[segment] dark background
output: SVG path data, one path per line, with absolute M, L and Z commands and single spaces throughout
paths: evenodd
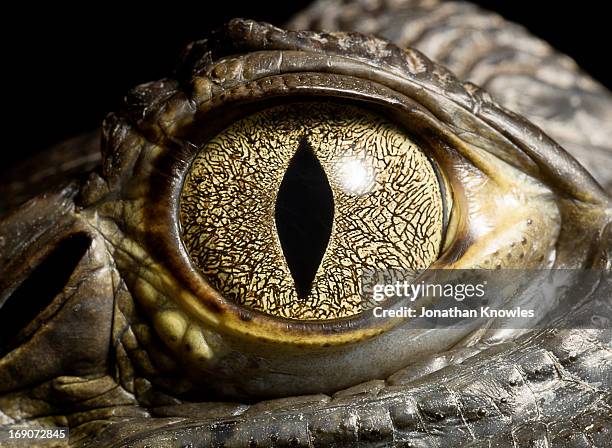
M 180 51 L 189 41 L 201 38 L 206 31 L 233 17 L 253 18 L 281 25 L 293 14 L 307 5 L 310 1 L 202 1 L 182 4 L 174 1 L 162 7 L 156 2 L 127 7 L 119 4 L 81 1 L 81 6 L 35 5 L 23 2 L 10 12 L 5 11 L 2 45 L 3 65 L 3 94 L 2 105 L 4 145 L 0 154 L 0 168 L 6 169 L 9 164 L 48 146 L 82 132 L 96 128 L 107 113 L 115 109 L 126 91 L 137 84 L 166 76 L 172 71 Z M 598 80 L 612 89 L 612 64 L 610 60 L 608 15 L 605 2 L 587 1 L 562 3 L 558 2 L 480 0 L 475 2 L 525 26 L 533 33 L 572 57 Z

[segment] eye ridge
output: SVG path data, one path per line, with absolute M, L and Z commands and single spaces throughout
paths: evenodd
M 289 163 L 278 191 L 275 206 L 275 221 L 278 235 L 285 259 L 293 278 L 298 298 L 303 301 L 308 297 L 311 287 L 328 245 L 331 236 L 334 213 L 334 204 L 333 193 L 326 173 L 306 138 L 302 138 L 296 151 Z

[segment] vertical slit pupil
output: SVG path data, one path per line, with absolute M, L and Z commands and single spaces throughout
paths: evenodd
M 331 233 L 334 210 L 333 194 L 326 175 L 319 161 L 306 141 L 302 140 L 296 152 L 290 161 L 277 194 L 275 213 L 276 226 L 282 249 L 293 279 L 298 297 L 303 300 L 308 296 L 316 273 L 327 247 Z

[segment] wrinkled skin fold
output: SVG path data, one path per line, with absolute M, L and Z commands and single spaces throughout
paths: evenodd
M 532 235 L 531 267 L 610 270 L 612 257 L 611 190 L 612 101 L 608 92 L 577 69 L 573 63 L 513 25 L 466 4 L 403 2 L 367 8 L 360 3 L 318 2 L 291 22 L 289 28 L 351 30 L 378 35 L 404 47 L 416 47 L 458 76 L 410 48 L 406 52 L 386 41 L 355 34 L 291 33 L 257 22 L 237 20 L 186 50 L 176 77 L 142 85 L 128 94 L 124 108 L 104 121 L 100 161 L 95 137 L 83 136 L 68 147 L 41 156 L 59 167 L 51 176 L 32 176 L 32 182 L 7 181 L 2 188 L 0 232 L 0 312 L 7 324 L 11 298 L 25 297 L 31 310 L 23 322 L 6 325 L 0 340 L 0 427 L 70 427 L 70 446 L 376 447 L 389 446 L 606 446 L 612 437 L 612 330 L 552 329 L 512 332 L 481 331 L 461 336 L 410 335 L 415 345 L 395 354 L 397 361 L 370 361 L 382 347 L 391 352 L 400 330 L 359 327 L 359 343 L 340 332 L 335 341 L 322 324 L 316 339 L 298 325 L 286 334 L 261 317 L 248 318 L 225 303 L 192 270 L 180 268 L 183 255 L 174 255 L 179 237 L 171 217 L 182 174 L 195 148 L 230 120 L 260 101 L 282 101 L 295 95 L 338 97 L 394 109 L 397 116 L 408 116 L 441 147 L 454 146 L 463 159 L 478 160 L 477 169 L 461 171 L 460 157 L 449 163 L 462 173 L 486 173 L 496 190 L 463 189 L 468 199 L 506 191 L 516 173 L 524 173 L 525 192 L 540 201 L 529 219 L 539 226 L 539 240 Z M 440 261 L 457 267 L 494 257 L 494 249 L 479 259 L 478 242 L 467 229 Z M 43 263 L 55 256 L 69 265 L 54 271 L 61 285 L 31 290 Z M 313 376 L 313 352 L 322 366 L 333 358 L 345 365 Z M 518 224 L 501 221 L 508 235 L 530 235 Z M 471 35 L 498 36 L 482 47 Z M 308 342 L 296 358 L 292 338 Z M 200 305 L 199 298 L 221 306 L 217 312 Z M 503 238 L 494 235 L 489 247 L 504 247 Z M 561 102 L 568 90 L 578 101 Z M 15 180 L 32 167 L 16 168 Z M 495 54 L 505 54 L 506 64 L 495 61 Z M 254 342 L 252 336 L 283 341 Z M 80 162 L 69 165 L 60 154 Z M 565 150 L 587 167 L 586 171 Z

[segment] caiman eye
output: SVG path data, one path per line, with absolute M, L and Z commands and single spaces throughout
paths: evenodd
M 103 235 L 120 276 L 116 289 L 125 288 L 156 333 L 135 332 L 151 359 L 134 356 L 136 367 L 177 394 L 206 390 L 228 396 L 278 396 L 331 392 L 375 378 L 386 378 L 415 359 L 450 348 L 472 337 L 473 327 L 428 332 L 411 328 L 411 319 L 373 318 L 367 310 L 361 283 L 364 271 L 399 270 L 418 281 L 436 269 L 573 267 L 589 254 L 576 254 L 574 238 L 580 234 L 585 248 L 606 219 L 599 206 L 608 199 L 587 172 L 536 127 L 496 105 L 481 89 L 461 82 L 414 50 L 404 51 L 384 41 L 360 35 L 285 31 L 252 21 L 235 20 L 205 40 L 193 43 L 186 51 L 175 79 L 144 84 L 127 95 L 125 109 L 104 121 L 102 175 L 93 175 L 81 193 L 80 217 Z
M 195 265 L 221 294 L 238 304 L 276 316 L 300 319 L 325 319 L 351 316 L 361 313 L 363 296 L 360 287 L 364 269 L 399 269 L 417 274 L 437 259 L 440 253 L 445 221 L 445 202 L 439 174 L 432 160 L 399 126 L 386 119 L 354 106 L 326 103 L 300 103 L 263 110 L 234 123 L 204 145 L 194 159 L 185 180 L 180 199 L 180 217 L 183 241 Z

